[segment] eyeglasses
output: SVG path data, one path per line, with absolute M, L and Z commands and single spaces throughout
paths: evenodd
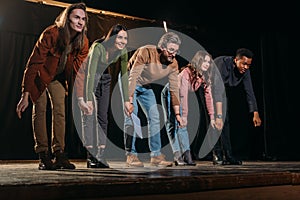
M 180 53 L 179 49 L 176 50 L 172 48 L 166 48 L 166 51 L 170 54 L 175 54 L 179 55 Z

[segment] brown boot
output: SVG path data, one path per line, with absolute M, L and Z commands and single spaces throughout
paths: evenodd
M 157 166 L 166 167 L 170 167 L 172 166 L 172 162 L 168 161 L 165 160 L 165 155 L 162 154 L 158 156 L 151 157 L 150 163 L 152 164 L 150 165 Z
M 144 167 L 144 164 L 140 161 L 136 155 L 132 154 L 128 155 L 127 154 L 127 158 L 126 163 L 128 167 Z

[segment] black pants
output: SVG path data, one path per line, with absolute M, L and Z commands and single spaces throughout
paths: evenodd
M 100 126 L 99 131 L 99 135 L 100 145 L 106 145 L 107 136 L 108 122 L 108 112 L 109 108 L 110 92 L 111 77 L 110 74 L 103 74 L 100 79 L 96 88 L 95 93 L 97 108 L 97 119 Z
M 229 116 L 228 107 L 227 107 L 225 120 L 224 121 L 224 125 L 219 139 L 217 143 L 215 144 L 214 149 L 215 152 L 223 152 L 228 155 L 232 155 L 232 151 L 230 135 L 230 131 Z

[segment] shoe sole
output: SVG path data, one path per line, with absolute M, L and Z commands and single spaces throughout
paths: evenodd
M 168 165 L 159 164 L 151 163 L 151 166 L 160 167 L 171 167 L 174 165 L 172 163 Z
M 54 170 L 59 169 L 76 169 L 76 167 L 74 166 L 68 166 L 70 167 L 62 166 L 57 166 L 53 167 Z
M 213 165 L 223 165 L 223 162 L 221 161 L 217 162 L 213 162 Z
M 187 164 L 184 166 L 196 166 L 198 164 Z
M 129 167 L 135 167 L 140 168 L 144 167 L 143 163 L 142 165 L 135 165 L 128 163 L 126 163 L 126 166 Z
M 187 164 L 185 163 L 179 163 L 175 161 L 175 163 L 174 161 L 175 166 L 185 166 Z

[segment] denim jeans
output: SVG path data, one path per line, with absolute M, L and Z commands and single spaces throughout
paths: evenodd
M 179 152 L 183 153 L 188 150 L 190 150 L 189 138 L 188 131 L 187 127 L 184 127 L 180 128 L 178 123 L 173 109 L 171 105 L 171 98 L 169 89 L 169 85 L 167 84 L 163 89 L 161 93 L 161 101 L 163 106 L 165 117 L 165 125 L 169 141 L 170 141 L 171 146 L 173 153 L 175 152 Z M 182 115 L 182 109 L 180 106 L 180 112 Z
M 151 157 L 155 156 L 159 156 L 161 153 L 161 146 L 160 129 L 161 131 L 159 113 L 158 109 L 155 95 L 151 87 L 137 86 L 134 93 L 134 102 L 133 100 L 134 109 L 133 113 L 138 114 L 138 103 L 139 103 L 145 114 L 147 118 L 148 124 L 148 142 L 149 148 L 151 152 L 150 155 Z M 124 124 L 125 128 L 125 144 L 126 154 L 130 153 L 137 154 L 135 146 L 136 136 L 137 136 L 135 132 L 131 133 L 126 131 L 128 127 L 133 127 L 133 123 L 131 117 L 125 116 Z

